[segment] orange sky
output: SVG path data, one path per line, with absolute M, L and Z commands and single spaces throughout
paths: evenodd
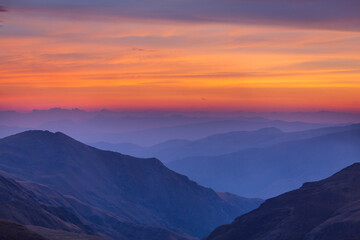
M 137 108 L 194 109 L 296 110 L 318 110 L 322 109 L 352 111 L 360 110 L 360 31 L 318 30 L 286 26 L 219 23 L 152 21 L 124 19 L 119 20 L 109 19 L 79 19 L 43 16 L 37 13 L 24 13 L 20 11 L 3 13 L 0 43 L 0 109 L 12 109 L 23 110 L 57 107 L 96 109 L 100 108 L 121 109 Z

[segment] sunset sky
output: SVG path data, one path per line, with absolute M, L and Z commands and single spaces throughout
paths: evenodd
M 105 0 L 2 0 L 0 16 L 0 109 L 30 110 L 35 108 L 42 109 L 56 107 L 94 109 L 181 109 L 281 111 L 315 110 L 360 111 L 360 0 L 306 0 L 302 1 L 268 0 Z

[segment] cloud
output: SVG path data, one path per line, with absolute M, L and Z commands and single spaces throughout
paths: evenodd
M 63 16 L 82 18 L 88 19 L 97 17 L 110 18 L 121 18 L 175 21 L 206 22 L 223 22 L 239 24 L 284 25 L 305 28 L 336 29 L 339 30 L 356 31 L 360 31 L 360 1 L 356 0 L 307 0 L 299 1 L 277 0 L 175 0 L 105 0 L 101 1 L 93 0 L 81 0 L 75 1 L 71 0 L 4 0 L 12 9 L 22 11 L 47 13 L 51 15 L 56 14 Z
M 7 12 L 7 9 L 3 6 L 0 5 L 0 13 L 5 12 Z M 2 22 L 0 18 L 0 23 L 1 23 Z M 0 24 L 0 27 L 2 27 L 2 25 Z
M 303 62 L 291 65 L 286 67 L 287 69 L 291 68 L 299 70 L 333 70 L 331 71 L 340 70 L 355 70 L 357 73 L 360 69 L 360 60 L 358 59 L 327 59 L 325 60 L 320 60 Z

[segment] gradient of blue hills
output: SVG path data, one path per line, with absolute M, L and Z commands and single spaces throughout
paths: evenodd
M 122 143 L 127 142 L 143 146 L 151 146 L 168 140 L 177 139 L 193 140 L 209 136 L 209 135 L 233 131 L 251 131 L 269 127 L 275 127 L 285 131 L 298 131 L 330 126 L 341 123 L 347 123 L 360 118 L 357 114 L 334 113 L 325 121 L 317 115 L 321 113 L 309 113 L 311 117 L 303 118 L 307 121 L 285 120 L 292 114 L 280 115 L 279 119 L 270 114 L 268 119 L 261 116 L 264 113 L 249 113 L 239 112 L 227 113 L 193 112 L 186 113 L 173 111 L 147 111 L 129 112 L 123 111 L 117 112 L 105 110 L 89 112 L 78 109 L 71 110 L 58 108 L 46 110 L 35 110 L 30 112 L 22 113 L 14 111 L 0 111 L 0 137 L 3 137 L 31 129 L 49 130 L 55 132 L 59 131 L 69 135 L 78 140 L 85 142 L 98 142 L 103 141 L 113 143 Z M 297 115 L 302 115 L 307 116 L 307 113 L 300 113 Z M 335 116 L 339 116 L 340 120 Z
M 89 143 L 90 145 L 101 149 L 115 151 L 139 157 L 155 157 L 159 159 L 163 162 L 169 162 L 189 157 L 196 157 L 205 156 L 203 157 L 215 156 L 227 154 L 250 148 L 258 148 L 272 145 L 283 142 L 298 140 L 319 136 L 326 134 L 338 132 L 360 128 L 360 125 L 347 125 L 349 126 L 344 126 L 321 128 L 312 130 L 291 132 L 286 132 L 274 127 L 264 128 L 252 131 L 234 131 L 216 134 L 195 140 L 175 139 L 166 141 L 149 147 L 141 147 L 141 146 L 129 143 L 114 144 L 106 142 Z
M 207 186 L 219 191 L 227 191 L 247 196 L 267 198 L 272 197 L 290 190 L 300 187 L 302 183 L 321 179 L 328 176 L 360 159 L 360 125 L 351 125 L 351 126 L 321 129 L 295 133 L 282 133 L 278 132 L 279 137 L 274 135 L 274 145 L 269 141 L 262 145 L 257 142 L 253 142 L 253 147 L 227 154 L 216 156 L 199 156 L 190 157 L 167 163 L 169 168 L 186 175 L 203 185 Z M 265 135 L 261 134 L 255 139 L 260 139 L 268 134 L 268 131 L 264 131 Z M 259 132 L 251 132 L 254 134 L 259 134 Z M 250 137 L 248 144 L 252 142 Z M 275 143 L 281 139 L 280 143 Z

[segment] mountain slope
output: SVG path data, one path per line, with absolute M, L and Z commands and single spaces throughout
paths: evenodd
M 36 225 L 48 228 L 52 228 L 76 232 L 93 232 L 85 225 L 73 214 L 65 208 L 61 208 L 61 216 L 50 210 L 60 210 L 60 209 L 53 206 L 49 206 L 41 204 L 33 193 L 15 181 L 0 175 L 0 193 L 1 191 L 0 199 L 1 203 L 0 212 L 0 218 L 10 220 L 28 225 Z M 65 221 L 62 216 L 67 216 Z
M 63 194 L 72 196 L 89 205 L 112 213 L 121 218 L 123 222 L 127 222 L 168 229 L 184 235 L 199 237 L 203 236 L 216 226 L 230 221 L 236 216 L 244 212 L 240 208 L 221 199 L 214 191 L 200 186 L 186 177 L 169 170 L 159 161 L 155 159 L 139 159 L 113 152 L 103 151 L 85 145 L 61 133 L 53 133 L 41 131 L 30 131 L 11 136 L 0 140 L 0 169 L 18 178 L 37 183 L 43 184 Z
M 1 203 L 0 208 L 0 218 L 15 221 L 32 227 L 30 229 L 52 240 L 67 236 L 72 237 L 69 239 L 87 239 L 96 238 L 93 234 L 100 235 L 104 235 L 112 239 L 141 239 L 145 240 L 154 239 L 169 239 L 186 240 L 179 235 L 164 229 L 148 227 L 128 222 L 108 212 L 87 205 L 72 197 L 67 197 L 45 186 L 27 182 L 19 182 L 4 176 L 0 175 L 0 190 L 1 194 L 0 199 Z
M 252 196 L 266 198 L 274 196 L 298 187 L 304 182 L 318 180 L 334 173 L 344 167 L 357 161 L 360 157 L 360 129 L 353 130 L 325 135 L 318 137 L 301 140 L 282 143 L 264 148 L 247 149 L 236 153 L 213 157 L 198 157 L 188 158 L 166 164 L 170 169 L 186 175 L 203 185 L 211 187 L 219 191 L 226 191 L 241 195 Z
M 269 146 L 284 142 L 292 141 L 310 138 L 332 133 L 356 129 L 360 129 L 360 125 L 348 125 L 350 126 L 330 127 L 310 130 L 295 132 L 285 132 L 273 127 L 260 129 L 253 131 L 237 131 L 212 135 L 208 137 L 186 143 L 176 145 L 167 147 L 166 149 L 155 146 L 149 149 L 151 153 L 155 153 L 151 156 L 157 157 L 161 160 L 168 161 L 176 159 L 179 159 L 191 156 L 213 156 L 226 154 L 239 151 L 250 148 L 260 148 Z
M 360 233 L 360 164 L 356 163 L 348 167 L 328 178 L 318 182 L 306 183 L 298 190 L 292 191 L 268 200 L 257 209 L 236 219 L 233 223 L 219 227 L 208 236 L 205 240 L 230 240 L 235 239 L 250 240 L 279 240 L 283 239 L 292 240 L 321 240 L 340 239 L 355 240 L 359 239 Z
M 76 233 L 64 231 L 45 228 L 37 226 L 26 226 L 28 229 L 50 240 L 105 240 L 107 239 L 97 236 L 89 235 L 82 233 Z
M 312 129 L 329 126 L 331 124 L 320 124 L 300 122 L 290 122 L 275 120 L 270 120 L 263 118 L 256 117 L 252 118 L 228 119 L 191 124 L 181 125 L 172 127 L 158 128 L 151 129 L 120 134 L 114 139 L 118 142 L 130 142 L 142 145 L 151 145 L 151 142 L 160 143 L 172 139 L 180 139 L 193 140 L 206 137 L 207 136 L 219 133 L 234 131 L 252 131 L 264 128 L 274 127 L 286 131 L 299 131 Z
M 236 207 L 241 209 L 242 213 L 243 214 L 244 214 L 251 211 L 251 210 L 255 209 L 260 206 L 261 202 L 262 204 L 264 200 L 263 199 L 255 198 L 247 198 L 241 197 L 237 195 L 226 192 L 217 192 L 218 196 L 230 204 Z
M 32 231 L 23 225 L 11 221 L 0 219 L 0 239 L 3 240 L 32 240 L 50 240 Z

